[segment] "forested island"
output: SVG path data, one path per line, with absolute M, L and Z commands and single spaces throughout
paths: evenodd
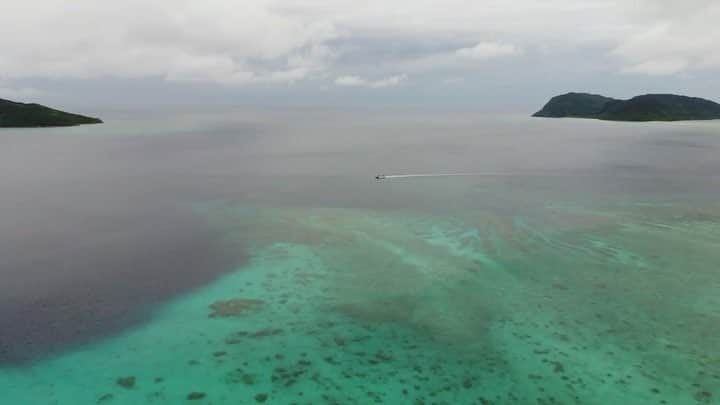
M 0 127 L 49 127 L 72 126 L 86 124 L 96 124 L 104 122 L 97 118 L 89 117 L 65 112 L 34 103 L 27 104 L 0 99 Z
M 720 119 L 720 104 L 700 98 L 669 94 L 650 94 L 637 96 L 627 100 L 621 100 L 593 94 L 581 93 L 569 93 L 554 97 L 539 111 L 532 116 L 539 117 L 562 117 L 585 118 L 618 121 L 671 121 Z

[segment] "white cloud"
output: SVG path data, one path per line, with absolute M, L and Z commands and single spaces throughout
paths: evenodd
M 368 82 L 364 79 L 360 78 L 356 76 L 342 76 L 335 79 L 335 84 L 339 86 L 356 87 L 367 86 Z
M 439 71 L 448 72 L 452 74 L 456 74 L 469 69 L 474 69 L 483 64 L 499 59 L 521 56 L 525 53 L 521 48 L 513 44 L 496 42 L 482 42 L 473 46 L 440 52 L 431 53 L 408 59 L 396 62 L 395 67 L 404 71 L 424 73 Z
M 626 65 L 622 72 L 656 76 L 673 75 L 692 70 L 720 68 L 720 31 L 717 27 L 717 21 L 720 21 L 720 3 L 703 0 L 693 0 L 686 3 L 674 3 L 667 0 L 645 1 L 641 4 L 647 5 L 650 19 L 643 24 L 639 24 L 632 34 L 619 39 L 619 44 L 610 53 L 617 57 Z
M 336 78 L 334 82 L 337 86 L 352 87 L 384 88 L 389 87 L 397 86 L 407 79 L 407 74 L 400 74 L 373 81 L 368 80 L 357 76 L 343 76 Z
M 378 88 L 390 87 L 397 86 L 409 77 L 405 74 L 399 74 L 401 75 L 396 75 L 379 80 L 372 83 L 371 87 Z
M 720 4 L 714 0 L 545 0 L 447 0 L 441 4 L 431 0 L 369 0 L 359 3 L 354 0 L 130 0 L 115 2 L 90 0 L 0 0 L 0 74 L 8 78 L 161 78 L 166 80 L 213 82 L 235 84 L 293 82 L 311 78 L 336 77 L 338 71 L 371 72 L 380 76 L 406 70 L 405 64 L 428 70 L 460 67 L 497 58 L 522 55 L 524 50 L 543 49 L 538 55 L 554 59 L 558 53 L 571 59 L 577 50 L 593 50 L 600 60 L 607 50 L 616 59 L 618 71 L 645 74 L 676 74 L 694 69 L 720 69 L 720 28 Z M 374 56 L 351 58 L 351 66 L 339 66 L 338 57 L 349 51 L 345 45 L 370 37 L 376 39 Z M 404 43 L 415 52 L 414 57 L 385 49 L 385 43 Z M 394 86 L 404 79 L 372 82 L 377 87 Z M 459 44 L 469 45 L 457 50 Z
M 127 0 L 117 3 L 98 2 L 94 0 L 27 0 L 21 1 L 3 0 L 3 11 L 0 15 L 0 72 L 9 79 L 30 77 L 77 78 L 117 77 L 124 78 L 161 77 L 170 80 L 207 81 L 244 84 L 253 82 L 296 81 L 323 70 L 333 54 L 322 44 L 338 35 L 331 21 L 286 15 L 274 10 L 273 1 L 253 0 L 240 3 L 232 0 L 208 0 L 201 2 L 185 0 Z
M 682 72 L 689 66 L 687 60 L 677 59 L 675 60 L 652 60 L 635 65 L 627 67 L 622 70 L 623 73 L 638 74 L 643 74 L 651 76 L 664 76 L 676 74 Z
M 455 51 L 456 56 L 466 59 L 477 60 L 487 60 L 510 56 L 520 55 L 524 52 L 515 45 L 502 43 L 490 42 L 482 42 L 470 48 L 462 48 Z

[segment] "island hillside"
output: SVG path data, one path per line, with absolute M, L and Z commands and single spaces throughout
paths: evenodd
M 71 126 L 85 124 L 92 124 L 103 123 L 100 119 L 65 112 L 53 109 L 42 105 L 21 103 L 0 99 L 0 127 L 44 127 Z
M 720 119 L 720 104 L 705 99 L 671 94 L 649 94 L 634 97 L 628 100 L 620 100 L 592 94 L 582 93 L 569 93 L 554 97 L 539 111 L 532 116 L 539 117 L 563 117 L 588 118 L 617 121 L 668 121 Z

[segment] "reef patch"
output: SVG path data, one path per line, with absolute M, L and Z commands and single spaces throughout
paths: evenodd
M 263 306 L 264 302 L 263 300 L 255 299 L 250 299 L 237 298 L 233 299 L 225 300 L 215 302 L 209 306 L 212 311 L 208 316 L 210 318 L 219 318 L 238 317 L 243 316 L 258 310 Z

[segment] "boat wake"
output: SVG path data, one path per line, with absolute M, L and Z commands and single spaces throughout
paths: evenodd
M 374 177 L 378 180 L 391 179 L 411 178 L 426 177 L 442 177 L 465 176 L 524 176 L 528 174 L 509 173 L 493 172 L 470 172 L 468 173 L 434 173 L 412 174 L 391 174 L 387 175 L 381 174 Z

